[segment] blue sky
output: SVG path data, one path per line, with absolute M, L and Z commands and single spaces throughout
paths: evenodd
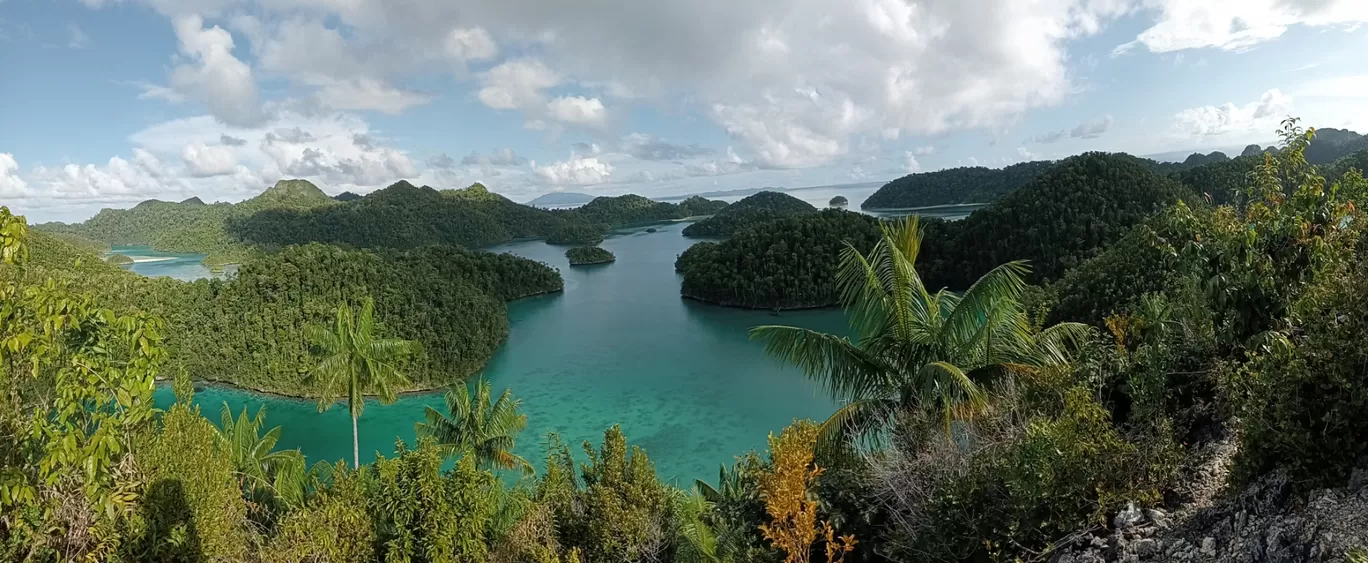
M 79 220 L 104 207 L 127 207 L 149 198 L 240 201 L 282 178 L 306 177 L 330 193 L 371 191 L 401 179 L 445 189 L 479 181 L 520 202 L 550 191 L 666 195 L 721 189 L 884 181 L 912 172 L 971 165 L 997 166 L 1100 149 L 1144 154 L 1235 148 L 1271 140 L 1279 118 L 1296 114 L 1313 126 L 1368 129 L 1367 1 L 1339 0 L 642 0 L 637 2 L 525 0 L 0 0 L 0 202 L 37 220 Z

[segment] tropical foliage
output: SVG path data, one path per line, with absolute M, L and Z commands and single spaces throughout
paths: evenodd
M 845 434 L 859 434 L 888 426 L 899 413 L 924 413 L 948 430 L 953 421 L 971 418 L 987 409 L 990 386 L 1009 384 L 1013 376 L 1068 365 L 1070 350 L 1088 337 L 1087 326 L 1069 322 L 1035 332 L 1028 323 L 1021 303 L 1026 267 L 1021 261 L 1000 265 L 975 282 L 963 294 L 928 290 L 915 269 L 923 234 L 918 219 L 884 224 L 881 239 L 866 256 L 851 244 L 842 250 L 841 266 L 837 273 L 838 289 L 850 320 L 853 339 L 785 325 L 753 328 L 752 337 L 765 341 L 767 352 L 802 369 L 844 405 L 823 424 L 822 433 L 827 442 Z
M 779 192 L 769 191 L 762 191 L 729 205 L 710 217 L 687 226 L 682 233 L 688 236 L 699 236 L 722 237 L 731 236 L 738 230 L 744 227 L 778 219 L 814 213 L 818 210 L 815 207 L 793 196 Z
M 827 210 L 819 213 L 767 222 L 743 229 L 724 242 L 701 242 L 690 248 L 677 259 L 675 268 L 683 274 L 681 293 L 684 297 L 722 305 L 753 308 L 786 309 L 830 306 L 836 304 L 839 295 L 834 282 L 837 263 L 841 252 L 847 243 L 866 252 L 879 238 L 878 220 L 861 214 L 839 210 Z
M 432 437 L 445 456 L 473 457 L 475 465 L 482 469 L 515 469 L 529 474 L 533 471 L 532 464 L 512 452 L 516 439 L 526 426 L 528 418 L 518 410 L 520 401 L 514 398 L 510 390 L 504 390 L 497 400 L 492 399 L 489 383 L 481 378 L 473 389 L 463 385 L 454 387 L 445 394 L 446 414 L 430 407 L 425 408 L 425 422 L 417 424 L 418 435 Z
M 345 397 L 352 422 L 354 453 L 354 466 L 359 467 L 359 453 L 357 438 L 357 422 L 364 410 L 366 395 L 376 395 L 383 404 L 393 403 L 397 397 L 396 391 L 409 382 L 403 372 L 402 363 L 414 354 L 418 349 L 412 341 L 380 338 L 376 326 L 373 300 L 367 297 L 356 314 L 347 304 L 338 306 L 334 322 L 330 326 L 312 325 L 305 327 L 305 334 L 319 359 L 317 365 L 308 373 L 313 387 L 319 391 L 319 411 L 327 409 L 337 397 Z
M 594 246 L 584 246 L 572 248 L 566 251 L 566 256 L 572 266 L 581 265 L 587 265 L 608 263 L 616 260 L 615 256 L 610 252 L 600 247 Z

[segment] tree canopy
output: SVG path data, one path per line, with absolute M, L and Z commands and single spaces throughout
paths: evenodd
M 999 169 L 980 167 L 962 167 L 930 172 L 910 174 L 894 180 L 879 189 L 861 204 L 861 209 L 890 209 L 924 207 L 941 205 L 991 202 L 1024 186 L 1051 165 L 1051 161 L 1035 161 L 1012 165 Z
M 773 191 L 763 191 L 744 198 L 720 210 L 710 217 L 687 226 L 682 233 L 687 236 L 706 236 L 719 237 L 730 236 L 743 227 L 777 219 L 813 213 L 818 210 L 810 204 L 790 195 Z

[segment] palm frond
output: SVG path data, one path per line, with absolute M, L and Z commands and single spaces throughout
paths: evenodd
M 886 393 L 892 383 L 890 375 L 894 370 L 879 359 L 868 354 L 843 337 L 795 327 L 768 325 L 750 329 L 751 338 L 764 341 L 766 352 L 772 356 L 802 369 L 807 376 L 823 384 L 833 396 L 847 400 L 855 400 L 866 396 Z

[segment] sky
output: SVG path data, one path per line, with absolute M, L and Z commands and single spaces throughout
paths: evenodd
M 0 0 L 0 203 L 36 221 L 85 219 L 104 207 L 128 207 L 146 199 L 240 201 L 285 178 L 307 178 L 329 193 L 372 191 L 402 179 L 442 189 L 480 183 L 519 202 L 553 191 L 660 196 L 725 189 L 886 181 L 906 174 L 960 166 L 999 166 L 1099 150 L 1145 155 L 1193 150 L 1232 150 L 1272 140 L 1280 119 L 1294 114 L 1313 126 L 1368 130 L 1368 0 L 427 0 Z

